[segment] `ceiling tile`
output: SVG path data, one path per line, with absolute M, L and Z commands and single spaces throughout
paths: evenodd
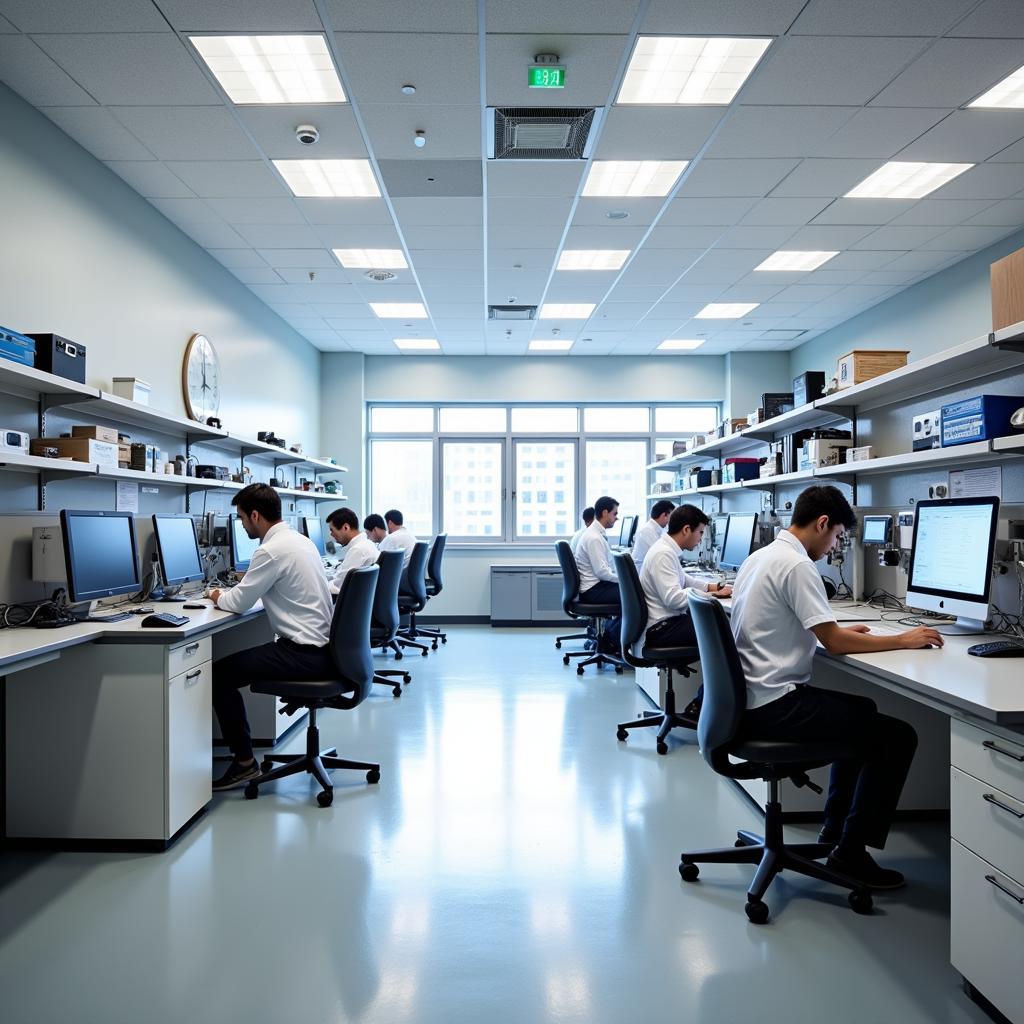
M 483 237 L 482 228 L 475 226 L 411 225 L 403 225 L 403 235 L 409 248 L 441 248 L 447 244 L 456 249 L 471 249 L 482 246 Z
M 866 285 L 882 285 L 890 287 L 897 286 L 906 286 L 918 277 L 919 272 L 912 270 L 894 270 L 888 269 L 870 272 L 864 275 L 858 283 Z
M 17 35 L 0 35 L 0 80 L 30 103 L 39 107 L 51 105 L 95 105 L 95 99 L 58 66 L 28 37 Z
M 367 154 L 351 105 L 345 104 L 283 104 L 279 105 L 236 107 L 235 112 L 244 124 L 261 150 L 271 159 L 307 159 L 313 156 L 319 159 L 346 158 L 357 159 L 366 158 Z M 320 137 L 313 152 L 296 138 L 295 127 L 301 124 L 312 124 L 320 130 Z
M 813 224 L 872 225 L 882 225 L 888 223 L 900 214 L 908 211 L 916 204 L 917 200 L 881 199 L 853 199 L 839 198 L 834 201 L 814 219 Z
M 1 5 L 5 15 L 22 32 L 27 34 L 42 33 L 108 32 L 112 33 L 135 32 L 171 32 L 170 28 L 155 6 L 135 0 L 105 0 L 101 3 L 84 3 L 80 0 L 46 0 L 45 4 L 36 0 L 3 0 Z
M 842 252 L 830 261 L 828 266 L 832 270 L 842 271 L 849 270 L 871 271 L 892 263 L 902 254 L 892 251 L 851 251 Z
M 646 230 L 641 226 L 633 227 L 621 226 L 617 222 L 613 225 L 597 227 L 584 225 L 570 227 L 564 243 L 564 249 L 598 249 L 631 250 L 636 249 Z M 502 228 L 502 238 L 507 229 Z
M 0 34 L 6 34 L 10 33 L 15 34 L 19 31 L 13 24 L 4 17 L 0 16 Z
M 963 37 L 975 36 L 1002 39 L 1013 38 L 1024 39 L 1024 6 L 1017 0 L 986 0 L 979 7 L 958 24 L 952 34 Z
M 718 0 L 712 5 L 703 0 L 651 0 L 643 24 L 643 31 L 655 33 L 694 34 L 775 35 L 784 33 L 805 5 L 807 0 Z
M 995 226 L 985 226 L 979 225 L 954 227 L 931 239 L 920 247 L 924 250 L 963 251 L 979 250 L 993 244 L 1017 229 L 1018 224 L 1006 224 Z
M 111 113 L 155 155 L 162 160 L 253 160 L 259 157 L 259 152 L 237 123 L 226 106 L 161 107 L 108 107 Z
M 567 198 L 541 197 L 505 198 L 490 198 L 487 209 L 488 225 L 492 227 L 510 225 L 526 226 L 532 224 L 565 226 L 573 202 Z M 597 224 L 606 225 L 612 230 L 618 230 L 619 222 L 612 222 L 604 219 Z
M 732 111 L 706 153 L 710 157 L 804 157 L 813 155 L 859 108 L 836 106 L 824 107 L 806 106 L 742 106 Z
M 779 40 L 770 48 L 762 66 L 752 78 L 744 94 L 743 102 L 750 104 L 864 105 L 873 98 L 922 48 L 928 40 L 917 38 L 791 37 Z
M 654 222 L 665 203 L 664 198 L 581 197 L 577 203 L 573 217 L 573 224 L 598 226 L 611 223 L 648 226 Z M 624 221 L 607 217 L 609 212 L 624 212 L 629 215 Z
M 186 234 L 190 236 L 197 244 L 205 248 L 222 248 L 245 244 L 234 229 L 213 217 L 201 220 L 175 220 L 175 224 Z
M 248 197 L 252 198 L 277 197 L 288 194 L 286 188 L 273 171 L 260 161 L 166 161 L 165 166 L 184 181 L 198 196 L 214 198 Z
M 339 267 L 329 268 L 282 268 L 276 271 L 282 281 L 291 284 L 304 284 L 308 283 L 326 286 L 347 285 L 349 281 L 345 271 Z M 314 274 L 313 281 L 309 277 L 310 272 Z
M 413 197 L 394 199 L 393 204 L 401 226 L 435 225 L 445 225 L 465 227 L 481 227 L 483 219 L 483 203 L 480 197 L 442 197 L 430 199 Z
M 742 225 L 762 225 L 801 226 L 811 220 L 829 204 L 823 196 L 818 198 L 772 198 L 762 199 L 745 214 L 741 221 Z
M 322 24 L 317 14 L 313 0 L 218 0 L 214 3 L 204 0 L 159 0 L 161 10 L 175 28 L 183 32 L 228 32 L 242 34 L 278 32 L 322 31 Z
M 848 159 L 806 159 L 773 190 L 773 196 L 784 197 L 841 197 L 880 166 L 880 161 L 873 159 Z
M 723 107 L 656 106 L 614 105 L 607 112 L 595 153 L 598 159 L 607 160 L 668 159 L 677 160 L 694 158 L 725 111 Z
M 348 32 L 390 32 L 396 30 L 405 33 L 436 33 L 440 32 L 473 33 L 477 32 L 476 0 L 445 0 L 445 4 L 425 4 L 420 0 L 391 0 L 386 4 L 368 4 L 360 0 L 325 0 L 333 29 Z
M 314 225 L 330 225 L 347 224 L 392 226 L 393 220 L 384 200 L 371 198 L 341 198 L 312 197 L 291 200 L 307 221 Z M 463 200 L 446 200 L 449 202 L 459 202 Z M 397 202 L 408 202 L 416 200 L 401 200 Z M 468 200 L 474 202 L 479 206 L 479 200 Z M 434 200 L 436 204 L 445 200 Z
M 596 32 L 621 33 L 629 30 L 639 4 L 637 0 L 576 0 L 570 5 L 553 4 L 548 0 L 486 0 L 486 24 L 488 32 L 509 33 L 523 32 L 526 25 L 533 34 L 568 33 L 588 34 Z
M 415 159 L 384 159 L 379 161 L 379 169 L 384 188 L 392 199 L 402 197 L 482 197 L 482 173 L 480 160 L 419 158 Z
M 681 198 L 726 197 L 743 197 L 760 198 L 768 194 L 799 162 L 791 159 L 709 159 L 698 162 L 678 193 Z
M 159 197 L 186 197 L 195 195 L 187 185 L 164 165 L 156 161 L 108 161 L 107 166 L 122 178 L 141 195 L 148 198 Z
M 378 160 L 400 160 L 429 162 L 441 155 L 446 159 L 480 159 L 482 134 L 479 106 L 406 105 L 394 103 L 367 103 L 359 105 L 371 147 Z M 426 140 L 425 148 L 417 148 L 414 143 L 417 131 L 424 131 Z
M 1012 197 L 1021 190 L 1021 183 L 1024 179 L 1024 165 L 1007 163 L 988 163 L 973 167 L 931 194 L 932 199 L 1003 199 Z
M 248 268 L 236 268 L 231 271 L 243 284 L 254 285 L 280 284 L 283 280 L 274 270 L 264 267 L 250 267 Z M 294 321 L 288 320 L 294 326 L 298 326 Z
M 68 135 L 100 160 L 151 160 L 153 155 L 138 139 L 114 118 L 106 108 L 95 106 L 73 106 L 69 107 L 44 107 L 43 112 Z
M 312 228 L 305 225 L 246 225 L 237 225 L 237 230 L 248 243 L 257 249 L 270 248 L 288 249 L 293 248 L 319 248 L 322 242 Z
M 704 255 L 697 265 L 697 269 L 722 268 L 727 268 L 739 270 L 745 273 L 752 270 L 772 253 L 772 249 L 753 250 L 723 249 L 716 248 Z
M 852 245 L 854 249 L 879 250 L 911 250 L 919 247 L 942 232 L 944 228 L 933 226 L 890 226 L 880 227 Z
M 229 269 L 236 270 L 251 268 L 267 268 L 267 262 L 257 253 L 251 249 L 226 249 L 210 248 L 208 253 Z
M 991 158 L 990 162 L 1009 162 L 1024 163 L 1024 140 L 1023 140 L 1007 147 Z
M 492 241 L 492 245 L 488 252 L 488 269 L 493 270 L 516 270 L 521 269 L 550 271 L 555 257 L 555 250 L 551 247 L 533 249 L 515 248 L 506 249 L 495 247 Z
M 879 36 L 924 35 L 942 35 L 974 4 L 975 0 L 901 0 L 900 4 L 888 0 L 860 0 L 854 5 L 844 0 L 818 0 L 815 4 L 809 5 L 797 19 L 790 31 L 795 35 Z
M 735 224 L 744 219 L 746 214 L 758 204 L 755 198 L 675 198 L 671 202 L 658 222 L 659 227 L 666 225 L 718 225 L 727 226 Z
M 489 197 L 512 196 L 576 196 L 585 164 L 576 161 L 550 162 L 490 161 L 487 165 L 487 184 Z
M 409 248 L 412 261 L 418 272 L 429 268 L 443 270 L 450 270 L 476 269 L 481 267 L 483 255 L 481 250 L 450 250 L 442 249 L 428 250 Z M 490 269 L 495 269 L 492 263 Z M 547 265 L 550 266 L 550 258 Z
M 275 269 L 329 269 L 338 267 L 337 262 L 327 250 L 312 247 L 292 249 L 280 247 L 258 249 L 258 254 L 265 264 Z
M 926 198 L 916 202 L 904 213 L 892 220 L 892 225 L 942 225 L 951 226 L 967 222 L 972 218 L 993 205 L 991 200 L 935 200 Z M 1002 219 L 991 223 L 1003 223 Z
M 493 303 L 510 303 L 514 296 L 517 303 L 532 304 L 539 302 L 543 294 L 549 276 L 547 271 L 495 271 L 491 269 L 488 276 L 487 295 L 488 300 Z M 436 270 L 432 273 L 444 274 L 450 277 L 449 271 Z
M 1005 225 L 1024 225 L 1024 199 L 1010 199 L 993 204 L 967 219 L 966 223 L 972 225 L 987 225 L 996 226 Z
M 895 159 L 912 161 L 968 162 L 979 163 L 1024 138 L 1024 111 L 1000 110 L 972 110 L 955 111 L 897 155 Z
M 71 34 L 40 35 L 33 37 L 46 53 L 103 105 L 172 105 L 215 104 L 221 100 L 192 57 L 175 34 L 163 33 Z
M 889 159 L 941 120 L 950 111 L 940 108 L 911 108 L 867 107 L 858 111 L 839 130 L 820 146 L 814 156 L 837 158 L 848 157 L 870 157 Z
M 871 226 L 821 225 L 815 224 L 803 227 L 794 233 L 787 241 L 787 248 L 800 251 L 841 251 L 849 247 L 869 233 Z M 831 267 L 833 261 L 829 261 Z
M 353 223 L 334 225 L 320 225 L 313 228 L 322 246 L 329 248 L 383 248 L 394 249 L 401 248 L 401 242 L 394 226 L 364 225 Z
M 716 244 L 720 248 L 753 249 L 774 248 L 783 248 L 786 241 L 794 232 L 795 226 L 747 225 L 739 225 L 726 230 Z

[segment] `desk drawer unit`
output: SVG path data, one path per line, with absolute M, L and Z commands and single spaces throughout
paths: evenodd
M 167 761 L 172 770 L 167 772 L 165 801 L 166 835 L 173 836 L 194 814 L 211 801 L 211 758 L 212 726 L 210 712 L 212 697 L 212 665 L 208 660 L 169 679 L 165 721 Z
M 951 836 L 964 846 L 1012 878 L 1024 880 L 1024 804 L 998 789 L 978 780 L 954 767 L 951 771 Z
M 1008 739 L 1003 735 L 992 733 L 957 719 L 951 719 L 951 742 L 950 759 L 953 766 L 981 781 L 1006 793 L 1018 801 L 1024 801 L 1024 736 L 1020 740 Z
M 207 637 L 202 639 L 194 640 L 169 649 L 168 654 L 167 674 L 168 678 L 172 678 L 203 663 L 210 662 L 212 657 L 212 639 Z

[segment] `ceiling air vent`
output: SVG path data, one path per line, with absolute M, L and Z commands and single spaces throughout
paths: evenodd
M 390 271 L 382 269 L 372 269 L 365 272 L 364 277 L 372 282 L 383 283 L 390 281 L 395 280 L 397 275 Z
M 541 160 L 586 159 L 590 152 L 590 141 L 602 110 L 593 108 L 552 108 L 488 108 L 488 158 L 499 160 Z
M 530 321 L 536 319 L 537 305 L 488 305 L 489 320 Z

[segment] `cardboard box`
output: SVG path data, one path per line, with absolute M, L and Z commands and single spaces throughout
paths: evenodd
M 941 415 L 941 410 L 937 409 L 932 411 L 914 416 L 912 422 L 912 451 L 918 451 L 929 450 L 941 447 L 941 433 L 940 429 Z
M 725 422 L 727 425 L 727 435 L 738 432 L 744 429 L 749 425 L 746 418 L 733 418 Z
M 42 454 L 42 448 L 57 448 L 59 457 L 85 463 L 94 463 L 105 469 L 118 469 L 118 444 L 87 438 L 71 438 L 43 438 L 33 439 L 30 443 L 30 455 Z
M 836 381 L 839 390 L 859 384 L 907 365 L 909 350 L 855 350 L 840 357 L 837 364 Z
M 800 460 L 798 466 L 798 470 L 843 464 L 846 460 L 847 449 L 852 447 L 852 439 L 832 438 L 812 439 L 805 440 L 801 451 Z
M 990 272 L 993 332 L 1024 321 L 1024 249 L 1020 249 L 991 265 Z
M 87 438 L 106 442 L 114 444 L 118 444 L 118 432 L 116 428 L 94 425 L 74 425 L 71 429 L 72 438 Z
M 847 462 L 855 462 L 870 461 L 872 457 L 872 445 L 863 445 L 865 446 L 852 447 L 847 450 Z

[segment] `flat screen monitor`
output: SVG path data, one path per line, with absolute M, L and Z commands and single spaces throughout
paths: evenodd
M 721 569 L 737 570 L 751 552 L 757 527 L 757 513 L 731 513 L 728 519 L 728 524 L 719 562 Z
M 204 575 L 194 519 L 187 514 L 154 514 L 153 521 L 157 552 L 164 583 L 169 586 L 178 586 L 191 581 L 202 579 Z
M 259 544 L 258 540 L 249 538 L 240 519 L 237 515 L 230 515 L 229 534 L 230 540 L 232 568 L 238 573 L 248 569 L 252 556 Z
M 633 533 L 635 529 L 636 517 L 632 515 L 624 515 L 620 521 L 620 531 L 618 545 L 623 548 L 629 547 Z
M 866 515 L 863 522 L 862 544 L 867 545 L 876 545 L 881 546 L 888 545 L 890 539 L 892 519 L 892 515 Z
M 326 556 L 326 552 L 324 540 L 322 522 L 318 517 L 307 517 L 300 518 L 301 532 L 313 542 L 322 558 Z
M 62 510 L 60 516 L 69 600 L 73 603 L 91 601 L 118 594 L 133 593 L 141 589 L 138 560 L 138 551 L 133 515 L 127 512 Z
M 993 497 L 973 498 L 926 500 L 918 502 L 915 516 L 909 577 L 906 601 L 912 607 L 956 616 L 956 623 L 937 627 L 940 632 L 950 634 L 983 633 L 989 610 L 992 564 L 1000 499 Z
M 721 548 L 724 543 L 729 518 L 728 514 L 718 514 L 711 517 L 710 525 L 705 534 L 710 533 L 709 546 Z

